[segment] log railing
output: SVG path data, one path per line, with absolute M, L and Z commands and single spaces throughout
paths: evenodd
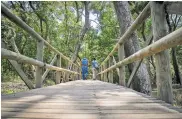
M 143 60 L 143 58 L 145 58 L 155 54 L 155 55 L 160 52 L 178 45 L 182 45 L 182 28 L 180 28 L 177 30 L 161 38 L 155 42 L 150 45 L 152 37 L 146 44 L 147 44 L 146 47 L 138 51 L 132 55 L 126 58 L 124 58 L 124 43 L 129 39 L 131 35 L 150 15 L 151 9 L 151 2 L 149 2 L 140 14 L 128 29 L 119 40 L 118 42 L 113 49 L 102 63 L 101 62 L 100 69 L 100 73 L 98 73 L 98 77 L 100 77 L 99 79 L 103 81 L 107 81 L 111 83 L 113 83 L 113 71 L 116 70 L 117 70 L 119 78 L 119 85 L 127 86 L 128 88 L 132 84 L 133 78 Z M 127 83 L 125 80 L 125 68 L 124 70 L 125 65 L 135 62 L 136 61 L 138 61 L 133 69 L 133 70 L 129 79 Z M 165 97 L 167 99 L 164 99 L 163 95 L 160 97 L 158 97 L 167 102 L 172 103 L 171 98 L 166 96 L 167 94 L 169 92 L 165 92 Z M 118 56 L 119 62 L 118 60 L 117 64 L 114 58 L 114 52 L 115 52 L 118 51 Z M 170 81 L 169 80 L 169 84 L 163 84 L 158 86 L 158 89 L 161 90 L 162 85 L 170 85 Z M 107 72 L 108 74 L 109 80 L 104 80 L 107 79 Z M 109 62 L 109 67 L 106 67 Z M 156 12 L 158 11 L 154 11 L 152 12 Z M 162 70 L 158 70 L 156 71 L 160 71 Z M 163 73 L 162 71 L 161 74 Z M 118 70 L 119 68 L 119 72 Z
M 42 87 L 42 84 L 45 78 L 50 70 L 55 70 L 56 72 L 56 81 L 55 79 L 56 84 L 59 84 L 61 81 L 61 75 L 65 74 L 64 75 L 62 81 L 63 82 L 69 81 L 69 79 L 70 74 L 72 74 L 72 79 L 70 79 L 71 80 L 81 79 L 80 78 L 80 73 L 81 71 L 80 66 L 79 66 L 71 61 L 68 57 L 65 56 L 55 48 L 51 45 L 45 40 L 35 31 L 23 21 L 18 17 L 11 12 L 5 5 L 1 4 L 1 11 L 4 16 L 24 30 L 31 36 L 37 40 L 37 60 L 33 59 L 18 53 L 13 52 L 3 48 L 5 48 L 6 47 L 1 48 L 1 54 L 2 58 L 5 58 L 11 61 L 11 64 L 14 66 L 19 66 L 19 63 L 27 63 L 36 66 L 36 72 L 35 74 L 36 84 L 37 85 L 33 86 L 33 83 L 30 82 L 24 72 L 20 68 L 15 68 L 20 76 L 25 83 L 28 87 L 29 89 L 38 88 Z M 43 62 L 43 54 L 44 44 L 51 50 L 55 52 L 56 54 L 50 64 Z M 71 65 L 72 65 L 72 70 L 64 68 L 62 68 L 61 64 L 61 60 L 63 59 L 68 62 L 67 63 L 68 67 Z M 46 68 L 46 70 L 43 74 L 43 68 Z M 53 65 L 56 61 L 56 66 L 53 66 Z

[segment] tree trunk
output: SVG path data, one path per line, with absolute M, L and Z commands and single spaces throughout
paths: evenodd
M 128 2 L 124 1 L 117 1 L 119 2 L 114 2 L 114 5 L 117 17 L 119 22 L 121 35 L 123 35 L 129 26 L 131 26 L 131 25 L 133 21 L 131 14 L 129 10 L 129 7 Z M 151 93 L 151 86 L 149 76 L 146 65 L 142 63 L 136 74 L 135 78 L 134 79 L 133 85 L 133 89 L 146 94 L 150 95 Z M 124 45 L 125 53 L 126 57 L 130 56 L 131 55 L 140 49 L 139 44 L 137 37 L 137 33 L 136 35 L 135 31 Z M 137 63 L 132 63 L 128 65 L 130 73 L 133 69 L 136 64 Z
M 174 48 L 172 48 L 172 58 L 174 71 L 176 76 L 176 80 L 177 82 L 175 83 L 180 83 L 178 84 L 182 85 L 182 81 L 181 83 L 182 80 L 180 76 L 180 74 L 177 60 L 176 55 L 176 49 Z
M 72 57 L 72 61 L 75 62 L 76 62 L 78 55 L 78 54 L 80 50 L 81 45 L 85 35 L 89 28 L 89 12 L 88 8 L 89 2 L 87 1 L 84 2 L 85 8 L 85 23 L 83 29 L 82 29 L 80 34 L 79 39 L 76 45 L 75 51 Z
M 160 52 L 155 55 L 156 67 L 156 72 L 157 88 L 157 92 L 158 98 L 165 101 L 169 103 L 172 103 L 173 99 L 172 88 L 172 82 L 170 70 L 170 62 L 168 50 L 167 50 Z M 151 15 L 152 19 L 153 31 L 154 41 L 156 41 L 163 37 L 167 34 L 167 27 L 164 8 L 164 2 L 151 2 Z
M 182 85 L 182 81 L 180 80 L 182 80 L 180 76 L 179 67 L 178 69 L 178 64 L 176 56 L 176 49 L 174 48 L 173 47 L 171 51 L 173 66 L 176 78 L 176 83 L 180 83 L 178 84 Z M 170 23 L 169 15 L 167 12 L 166 16 L 166 20 L 168 25 L 169 31 L 170 34 L 171 32 L 176 30 L 176 26 L 177 26 L 180 19 L 180 17 L 177 22 L 177 16 L 176 14 L 175 20 L 176 21 L 172 23 L 173 25 L 173 29 L 172 26 Z M 172 20 L 173 22 L 173 19 Z

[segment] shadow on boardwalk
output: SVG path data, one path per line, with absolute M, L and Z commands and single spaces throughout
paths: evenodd
M 2 118 L 38 118 L 47 119 L 45 118 L 51 119 L 55 118 L 62 119 L 107 119 L 118 119 L 122 118 L 127 119 L 153 119 L 158 118 L 162 119 L 175 118 L 182 119 L 182 114 L 180 114 L 181 110 L 154 98 L 137 92 L 127 88 L 113 84 L 110 84 L 105 82 L 88 80 L 87 81 L 79 80 L 60 84 L 59 85 L 51 86 L 45 88 L 35 89 L 30 91 L 18 93 L 13 95 L 2 96 L 2 108 L 1 112 L 2 114 Z

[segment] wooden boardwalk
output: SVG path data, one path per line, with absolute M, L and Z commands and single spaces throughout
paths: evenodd
M 77 81 L 73 81 L 57 85 L 44 88 L 36 89 L 26 92 L 18 93 L 14 95 L 2 96 L 1 107 L 1 114 L 2 118 L 23 118 L 40 119 L 38 118 L 45 119 L 55 119 L 53 118 L 60 119 L 182 119 L 182 110 L 174 107 L 161 101 L 146 95 L 139 93 L 127 88 L 113 84 L 107 83 L 106 82 L 87 80 L 88 81 L 79 80 Z

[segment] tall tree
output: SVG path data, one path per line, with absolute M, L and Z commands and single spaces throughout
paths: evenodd
M 156 71 L 157 89 L 157 94 L 160 99 L 165 101 L 169 103 L 172 103 L 173 99 L 172 87 L 172 83 L 170 69 L 170 63 L 169 54 L 168 50 L 167 50 L 160 52 L 155 55 L 156 67 Z M 151 2 L 151 15 L 152 19 L 153 31 L 154 41 L 156 41 L 163 37 L 167 34 L 167 27 L 165 13 L 164 6 L 164 2 Z
M 75 48 L 75 51 L 72 57 L 72 61 L 75 62 L 78 56 L 78 54 L 80 50 L 81 44 L 83 43 L 84 37 L 89 28 L 89 24 L 90 26 L 89 21 L 89 9 L 88 8 L 89 2 L 87 1 L 84 2 L 85 10 L 85 23 L 82 30 L 81 30 L 79 38 Z
M 131 27 L 131 25 L 133 21 L 129 8 L 128 2 L 124 1 L 116 1 L 118 2 L 113 2 L 114 4 L 115 9 L 117 16 L 120 27 L 120 30 L 122 36 L 130 25 Z M 136 74 L 135 79 L 134 77 L 133 88 L 134 89 L 138 91 L 142 92 L 149 95 L 151 94 L 151 86 L 149 76 L 146 65 L 142 63 Z M 126 57 L 127 57 L 138 51 L 140 49 L 139 42 L 137 38 L 137 35 L 135 31 L 124 45 L 125 53 Z M 137 63 L 132 63 L 128 65 L 129 70 L 131 73 L 133 69 L 136 64 Z

